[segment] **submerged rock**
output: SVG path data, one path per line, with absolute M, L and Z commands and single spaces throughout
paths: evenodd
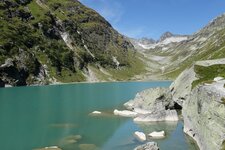
M 61 145 L 68 145 L 76 143 L 80 140 L 81 140 L 82 136 L 80 135 L 71 135 L 69 136 L 68 136 L 62 139 L 60 142 Z
M 146 135 L 142 132 L 137 131 L 134 133 L 134 137 L 139 141 L 142 142 L 146 141 Z
M 76 128 L 79 126 L 76 124 L 67 123 L 64 123 L 60 124 L 50 124 L 50 127 L 57 128 Z
M 117 115 L 125 117 L 136 117 L 138 113 L 132 111 L 126 110 L 118 111 L 120 110 L 115 109 L 114 112 L 115 115 Z
M 141 145 L 135 148 L 134 150 L 159 150 L 159 148 L 156 142 L 148 142 L 148 143 Z
M 51 147 L 47 147 L 35 149 L 33 150 L 63 150 L 57 146 L 49 146 Z
M 96 145 L 92 144 L 79 144 L 79 146 L 80 150 L 98 150 L 99 149 Z

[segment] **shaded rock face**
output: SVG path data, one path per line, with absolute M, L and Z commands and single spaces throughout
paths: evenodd
M 225 116 L 225 105 L 224 101 L 225 93 L 225 87 L 224 89 L 225 80 L 220 82 L 214 83 L 210 85 L 206 85 L 195 88 L 192 92 L 190 96 L 184 103 L 182 112 L 184 120 L 184 132 L 191 136 L 197 143 L 201 150 L 220 150 L 224 146 L 225 136 L 225 122 L 224 124 Z
M 158 143 L 152 142 L 148 142 L 148 143 L 141 145 L 135 148 L 134 150 L 159 150 L 159 148 L 157 144 Z
M 6 60 L 5 64 L 1 65 L 0 70 L 0 75 L 3 81 L 8 84 L 16 86 L 19 86 L 26 85 L 26 78 L 28 77 L 28 73 L 26 69 L 26 68 L 19 67 L 19 68 L 16 66 L 12 59 L 7 59 L 9 60 Z
M 0 76 L 3 82 L 10 85 L 15 86 L 24 86 L 30 84 L 30 82 L 36 82 L 30 78 L 37 77 L 40 71 L 40 68 L 41 66 L 37 59 L 35 58 L 30 54 L 26 52 L 21 52 L 16 58 L 12 59 L 11 58 L 7 59 L 6 59 L 5 63 L 0 66 Z M 29 82 L 28 79 L 29 75 L 30 77 Z
M 2 80 L 1 78 L 0 80 L 0 87 L 5 87 L 5 84 Z
M 161 35 L 163 36 L 161 36 L 159 41 L 162 41 L 166 39 L 167 38 L 174 36 L 171 32 L 165 32 L 165 33 Z

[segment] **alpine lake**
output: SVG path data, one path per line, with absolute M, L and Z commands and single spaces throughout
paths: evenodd
M 153 141 L 157 142 L 161 150 L 198 150 L 196 144 L 187 136 L 183 132 L 183 124 L 182 120 L 175 122 L 162 122 L 142 124 L 137 124 L 133 122 L 132 118 L 121 117 L 113 115 L 113 109 L 124 109 L 122 104 L 135 97 L 136 93 L 152 87 L 167 87 L 172 83 L 169 81 L 156 81 L 154 82 L 129 82 L 95 83 L 81 83 L 57 85 L 4 88 L 0 88 L 0 150 L 31 150 L 43 148 L 49 146 L 57 146 L 64 150 L 92 150 L 96 149 L 105 150 L 133 150 L 137 145 L 145 144 L 136 140 L 132 134 L 136 131 L 141 131 L 147 134 L 151 132 L 164 130 L 166 133 L 166 137 L 162 139 L 149 139 L 146 141 Z M 94 111 L 100 111 L 104 114 L 97 116 L 89 115 Z

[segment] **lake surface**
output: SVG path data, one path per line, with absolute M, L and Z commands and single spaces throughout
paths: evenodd
M 196 150 L 195 145 L 189 138 L 185 136 L 182 130 L 183 125 L 181 120 L 177 123 L 165 123 L 165 122 L 141 125 L 133 123 L 132 119 L 113 116 L 112 111 L 117 108 L 122 108 L 123 103 L 135 97 L 136 93 L 151 87 L 168 87 L 171 82 L 124 82 L 122 83 L 99 83 L 91 84 L 85 83 L 79 84 L 57 85 L 52 86 L 4 88 L 0 89 L 0 149 L 5 150 L 30 150 L 44 147 L 57 145 L 64 150 L 75 150 L 79 149 L 90 150 L 96 147 L 103 150 L 130 150 L 143 143 L 136 141 L 132 134 L 136 131 L 141 131 L 148 133 L 157 130 L 166 130 L 166 138 L 161 140 L 155 140 L 159 145 L 161 150 Z M 105 116 L 90 116 L 89 113 L 96 110 L 105 112 Z M 78 135 L 82 136 L 79 139 Z

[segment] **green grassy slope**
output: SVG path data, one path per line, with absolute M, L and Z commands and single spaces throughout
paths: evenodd
M 9 58 L 13 58 L 14 68 L 19 75 L 23 70 L 26 75 L 22 77 L 20 76 L 13 76 L 11 72 L 7 70 L 8 68 L 0 70 L 0 75 L 7 84 L 18 85 L 34 84 L 34 83 L 38 82 L 38 77 L 44 65 L 47 72 L 44 77 L 44 82 L 49 83 L 53 78 L 60 82 L 70 82 L 85 81 L 84 70 L 88 70 L 89 63 L 97 69 L 99 65 L 112 73 L 116 80 L 124 80 L 136 74 L 138 74 L 144 71 L 144 64 L 138 60 L 133 61 L 135 58 L 135 52 L 132 44 L 116 31 L 112 27 L 106 20 L 93 10 L 86 7 L 76 0 L 23 0 L 6 0 L 0 2 L 0 27 L 1 31 L 0 38 L 0 64 L 2 64 Z M 119 69 L 116 69 L 116 65 L 112 57 L 116 57 L 120 64 Z M 67 44 L 62 38 L 66 33 Z M 103 74 L 97 70 L 95 71 L 99 73 L 99 77 Z M 24 81 L 20 83 L 16 83 L 17 80 Z M 131 72 L 126 74 L 127 71 Z

